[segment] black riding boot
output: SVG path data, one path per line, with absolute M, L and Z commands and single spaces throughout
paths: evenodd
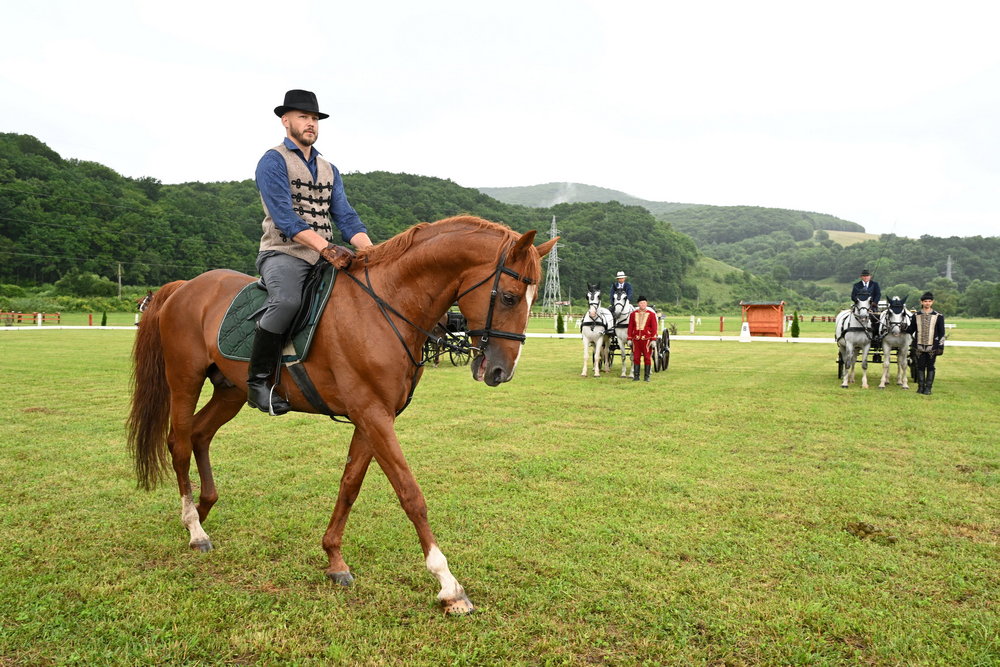
M 248 405 L 275 416 L 285 414 L 291 410 L 291 405 L 282 397 L 273 391 L 271 381 L 276 369 L 285 334 L 276 334 L 262 328 L 258 322 L 253 343 L 248 373 Z
M 923 393 L 926 395 L 931 395 L 931 390 L 934 380 L 935 373 L 935 369 L 927 369 L 925 379 L 924 389 Z
M 651 367 L 648 363 L 644 367 L 644 379 L 645 383 L 650 381 L 651 371 Z
M 633 373 L 633 381 L 639 381 L 640 365 L 639 363 L 634 362 L 632 367 Z
M 925 390 L 925 377 L 926 373 L 924 368 L 918 364 L 915 370 L 914 375 L 916 380 L 918 384 L 917 394 L 924 394 Z

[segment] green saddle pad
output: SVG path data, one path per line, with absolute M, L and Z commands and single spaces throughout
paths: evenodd
M 220 326 L 218 337 L 218 348 L 225 358 L 240 361 L 249 361 L 257 322 L 264 309 L 267 293 L 255 280 L 242 289 L 232 301 Z M 290 354 L 287 345 L 281 362 L 288 363 L 304 360 L 308 353 L 316 326 L 332 291 L 337 272 L 328 263 L 320 274 L 315 290 L 303 296 L 304 311 L 297 316 L 291 343 L 295 350 Z

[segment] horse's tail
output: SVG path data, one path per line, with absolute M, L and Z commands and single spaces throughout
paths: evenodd
M 161 309 L 169 297 L 186 281 L 175 281 L 164 286 L 157 292 L 145 310 L 133 347 L 132 399 L 130 413 L 127 423 L 129 449 L 134 458 L 137 486 L 147 490 L 155 488 L 168 466 L 166 442 L 169 424 L 169 389 L 167 385 L 159 322 Z

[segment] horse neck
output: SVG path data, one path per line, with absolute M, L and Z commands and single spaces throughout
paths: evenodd
M 457 299 L 460 287 L 471 278 L 480 279 L 495 268 L 494 259 L 498 245 L 504 241 L 498 235 L 492 234 L 478 243 L 463 239 L 462 243 L 444 243 L 440 235 L 416 242 L 405 252 L 390 261 L 377 263 L 370 268 L 369 273 L 374 291 L 399 311 L 404 313 L 417 325 L 429 331 Z M 488 284 L 479 289 L 489 290 Z M 481 270 L 470 275 L 476 268 Z

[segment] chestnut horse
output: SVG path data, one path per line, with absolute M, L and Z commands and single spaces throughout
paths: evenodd
M 329 561 L 326 576 L 345 587 L 354 581 L 341 552 L 343 530 L 372 458 L 382 468 L 417 533 L 427 567 L 442 585 L 438 598 L 448 614 L 468 613 L 475 609 L 451 571 L 428 525 L 426 501 L 406 461 L 394 429 L 395 416 L 405 407 L 422 373 L 421 350 L 429 332 L 455 301 L 468 322 L 476 356 L 471 364 L 473 379 L 494 387 L 512 378 L 521 350 L 531 303 L 536 297 L 541 258 L 553 247 L 556 238 L 534 248 L 535 231 L 519 234 L 504 226 L 470 216 L 419 224 L 377 246 L 359 251 L 351 268 L 340 275 L 315 333 L 310 355 L 302 364 L 330 412 L 348 417 L 354 429 L 336 503 L 322 542 Z M 146 311 L 135 342 L 132 403 L 127 434 L 140 488 L 153 489 L 171 464 L 179 487 L 183 525 L 190 531 L 190 548 L 206 552 L 213 547 L 202 525 L 218 498 L 209 456 L 210 442 L 219 428 L 234 417 L 246 403 L 247 364 L 222 357 L 217 346 L 217 330 L 232 299 L 253 277 L 227 270 L 213 270 L 188 281 L 178 281 L 162 286 Z M 319 412 L 285 373 L 279 386 L 297 412 Z M 198 502 L 194 501 L 189 471 L 192 452 L 201 478 Z M 211 399 L 194 413 L 206 377 L 214 384 Z

